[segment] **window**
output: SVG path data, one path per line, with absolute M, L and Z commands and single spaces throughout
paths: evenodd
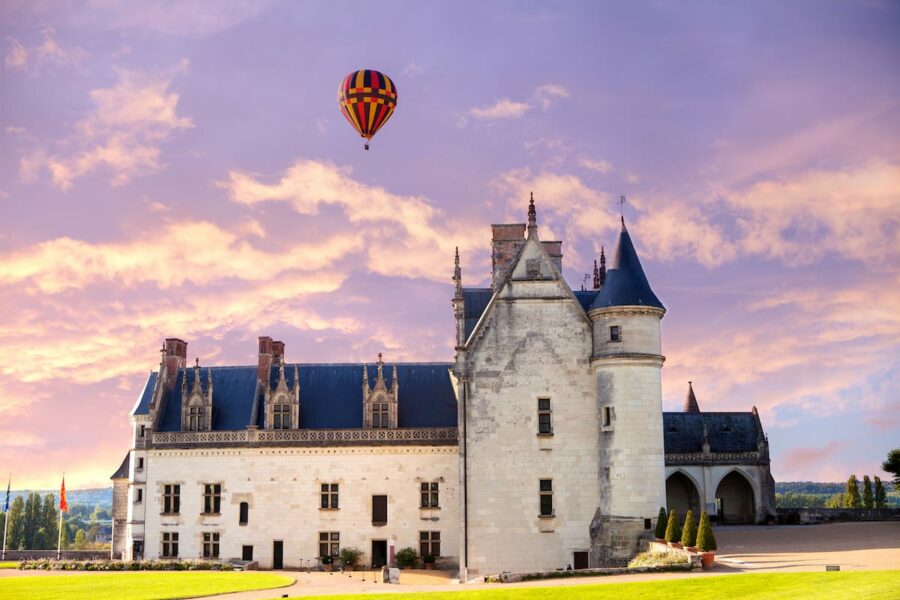
M 248 521 L 249 511 L 249 504 L 246 502 L 241 502 L 239 506 L 239 525 L 247 525 Z
M 178 514 L 180 510 L 180 484 L 165 484 L 163 492 L 163 514 Z
M 551 411 L 549 398 L 538 398 L 538 433 L 546 435 L 552 434 Z
M 247 561 L 253 561 L 253 545 L 242 545 L 242 560 Z
M 139 437 L 143 438 L 144 437 L 145 437 L 146 430 L 146 426 L 141 424 L 139 432 Z
M 621 342 L 620 331 L 620 326 L 616 325 L 609 327 L 610 337 L 609 342 Z
M 220 514 L 221 496 L 221 484 L 205 484 L 204 486 L 203 501 L 204 499 L 203 510 L 204 514 Z
M 143 489 L 141 488 L 136 488 L 135 491 L 135 503 L 138 504 L 142 502 L 143 498 Z
M 319 557 L 326 556 L 336 557 L 340 552 L 340 536 L 339 532 L 319 532 Z
M 217 532 L 203 532 L 202 554 L 203 558 L 210 559 L 217 559 L 219 556 L 219 544 L 220 534 Z
M 374 403 L 372 406 L 372 428 L 389 428 L 389 403 Z
M 144 467 L 144 458 L 140 456 L 137 460 L 136 469 L 138 471 L 142 471 Z
M 605 405 L 602 410 L 602 423 L 603 427 L 611 427 L 611 407 Z
M 178 558 L 178 538 L 179 534 L 176 532 L 162 532 L 162 550 L 161 554 L 163 558 Z
M 541 479 L 539 483 L 540 501 L 540 517 L 549 517 L 554 516 L 553 507 L 552 480 L 550 479 Z
M 439 482 L 421 482 L 420 487 L 420 508 L 439 508 Z
M 436 557 L 440 556 L 440 531 L 420 531 L 420 556 L 425 557 L 429 555 L 432 555 Z
M 188 431 L 202 431 L 205 429 L 204 422 L 204 411 L 203 407 L 195 406 L 189 408 Z
M 327 484 L 323 483 L 321 486 L 321 509 L 339 509 L 339 484 L 335 483 Z
M 291 429 L 291 406 L 287 404 L 277 404 L 273 406 L 273 429 Z
M 387 511 L 387 495 L 372 495 L 372 521 L 373 525 L 386 525 L 388 520 Z

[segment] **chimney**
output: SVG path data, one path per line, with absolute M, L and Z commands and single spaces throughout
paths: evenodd
M 542 248 L 544 249 L 559 272 L 562 273 L 562 241 L 541 241 Z
M 525 242 L 526 223 L 516 224 L 492 224 L 492 286 L 495 292 L 502 281 L 507 269 Z
M 272 344 L 274 363 L 276 364 L 280 364 L 284 361 L 285 351 L 285 346 L 284 342 L 280 341 L 273 341 Z
M 258 378 L 261 383 L 268 385 L 269 378 L 273 361 L 273 341 L 271 337 L 267 336 L 259 336 L 259 351 L 258 374 Z
M 168 390 L 173 389 L 178 375 L 178 372 L 184 368 L 186 363 L 186 354 L 187 342 L 178 338 L 165 338 L 165 363 L 166 367 L 165 382 Z

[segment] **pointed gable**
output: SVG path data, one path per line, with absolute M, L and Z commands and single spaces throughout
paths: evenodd
M 665 308 L 653 292 L 645 275 L 631 239 L 623 220 L 611 268 L 607 272 L 606 281 L 593 303 L 590 309 L 598 309 L 613 306 L 650 306 L 663 309 Z

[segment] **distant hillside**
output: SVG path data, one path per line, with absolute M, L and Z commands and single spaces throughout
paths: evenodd
M 846 482 L 838 482 L 834 483 L 805 481 L 803 482 L 776 482 L 774 491 L 778 494 L 790 493 L 801 494 L 825 494 L 830 495 L 846 491 Z M 888 481 L 884 481 L 885 490 L 889 495 L 894 489 L 893 484 Z M 862 478 L 860 477 L 859 483 L 862 488 Z
M 102 508 L 107 509 L 111 509 L 112 505 L 112 487 L 107 488 L 98 488 L 74 490 L 67 489 L 66 493 L 68 505 L 85 505 L 93 507 L 98 505 Z M 58 497 L 59 493 L 59 489 L 53 490 L 12 490 L 10 494 L 10 504 L 17 496 L 23 496 L 27 497 L 32 491 L 37 491 L 42 497 L 49 493 L 51 493 Z M 0 490 L 0 504 L 5 500 L 5 494 Z
M 829 483 L 815 482 L 775 482 L 776 504 L 778 508 L 819 508 L 832 506 L 836 500 L 840 506 L 841 496 L 846 490 L 846 482 Z M 900 493 L 892 483 L 885 481 L 886 503 L 888 507 L 900 507 Z M 863 482 L 861 478 L 859 482 L 860 493 L 863 493 Z

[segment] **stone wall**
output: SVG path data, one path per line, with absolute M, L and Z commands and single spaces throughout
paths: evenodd
M 283 541 L 284 568 L 315 566 L 318 555 L 319 532 L 339 532 L 341 547 L 356 546 L 364 552 L 363 565 L 371 561 L 372 540 L 386 540 L 389 546 L 419 548 L 419 531 L 440 531 L 443 565 L 455 565 L 457 561 L 459 516 L 458 507 L 457 446 L 378 446 L 368 447 L 148 450 L 146 460 L 143 522 L 144 558 L 157 558 L 161 551 L 161 533 L 166 531 L 179 533 L 179 559 L 201 558 L 203 532 L 220 533 L 220 559 L 241 558 L 243 545 L 253 546 L 253 557 L 263 569 L 273 567 L 273 541 Z M 203 488 L 206 483 L 222 484 L 221 510 L 217 515 L 202 515 Z M 180 483 L 180 513 L 175 516 L 162 515 L 161 497 L 165 483 Z M 439 509 L 420 509 L 420 482 L 439 481 Z M 323 482 L 339 484 L 339 509 L 320 509 L 320 493 Z M 384 525 L 372 524 L 372 494 L 388 496 L 388 522 Z M 249 523 L 239 525 L 240 502 L 249 503 Z
M 810 508 L 806 509 L 790 508 L 777 508 L 778 524 L 809 524 L 838 521 L 900 521 L 900 508 L 864 509 L 844 509 Z

